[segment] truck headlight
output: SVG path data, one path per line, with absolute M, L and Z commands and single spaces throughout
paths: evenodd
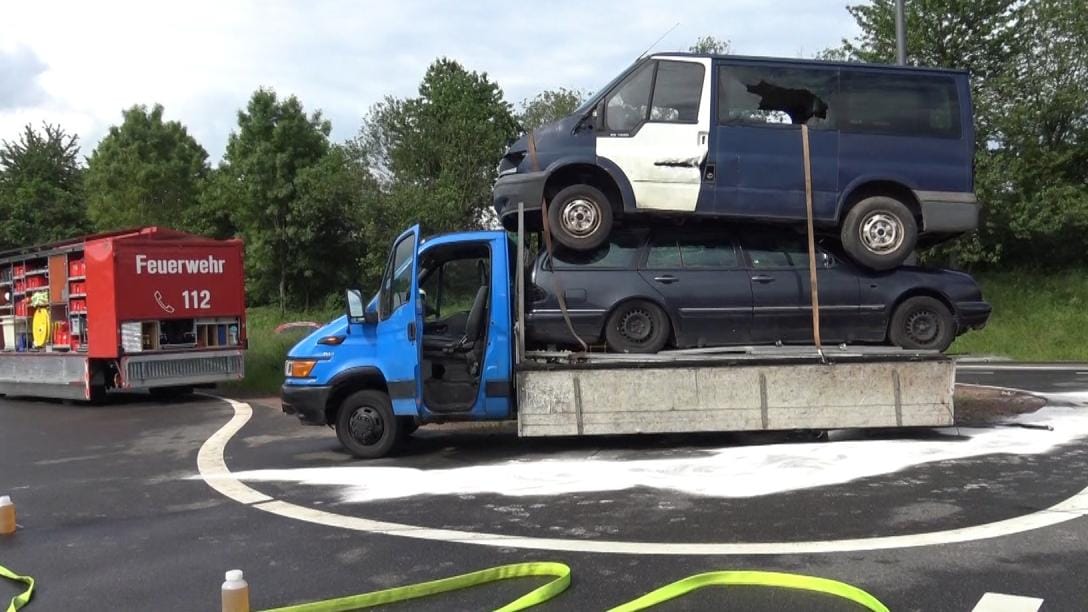
M 288 360 L 285 364 L 285 376 L 289 378 L 305 378 L 309 377 L 312 370 L 318 361 L 315 360 Z

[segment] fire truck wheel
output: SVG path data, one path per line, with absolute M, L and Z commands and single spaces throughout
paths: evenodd
M 90 405 L 100 405 L 105 402 L 107 395 L 107 391 L 105 385 L 92 385 L 90 388 L 90 396 L 87 401 Z
M 337 415 L 336 430 L 339 441 L 350 452 L 358 458 L 378 458 L 384 456 L 393 450 L 400 436 L 401 423 L 394 415 L 388 395 L 380 391 L 372 390 L 364 390 L 353 393 L 344 400 Z

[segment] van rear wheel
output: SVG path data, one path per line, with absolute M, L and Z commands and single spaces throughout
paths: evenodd
M 843 222 L 841 230 L 841 240 L 845 250 L 855 262 L 874 270 L 888 270 L 902 265 L 916 247 L 918 231 L 915 219 L 909 208 L 897 199 L 885 196 L 872 196 L 862 200 L 850 209 Z
M 393 450 L 400 437 L 400 422 L 394 415 L 388 395 L 382 392 L 373 390 L 362 390 L 349 395 L 343 402 L 337 415 L 336 428 L 337 437 L 342 445 L 355 456 L 361 458 L 378 458 L 386 455 Z
M 613 213 L 610 201 L 601 191 L 589 185 L 579 184 L 564 188 L 552 198 L 548 205 L 548 221 L 551 234 L 563 246 L 578 251 L 588 251 L 596 248 L 605 242 L 612 229 L 613 223 Z

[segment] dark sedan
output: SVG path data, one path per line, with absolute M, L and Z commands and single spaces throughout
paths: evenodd
M 555 293 L 562 290 L 575 332 L 589 344 L 604 343 L 613 352 L 656 352 L 668 346 L 679 348 L 759 344 L 812 344 L 813 338 L 810 302 L 807 245 L 804 237 L 737 228 L 728 235 L 719 230 L 701 235 L 690 227 L 655 230 L 614 231 L 609 242 L 590 252 L 555 251 L 553 258 L 543 253 L 535 260 L 528 296 L 528 339 L 536 345 L 577 346 L 563 319 Z M 829 247 L 817 247 L 817 268 L 822 340 L 826 343 L 894 344 L 904 348 L 945 351 L 959 333 L 984 327 L 992 310 L 972 277 L 962 272 L 911 266 L 876 273 L 856 266 Z

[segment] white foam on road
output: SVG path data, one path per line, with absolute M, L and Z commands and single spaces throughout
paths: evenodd
M 574 493 L 603 492 L 644 487 L 718 498 L 750 497 L 844 483 L 863 478 L 888 474 L 921 464 L 997 454 L 1040 454 L 1088 435 L 1088 393 L 1049 395 L 1058 402 L 1080 406 L 1049 406 L 1033 414 L 1020 417 L 1015 422 L 1052 426 L 1053 431 L 1012 427 L 974 428 L 944 429 L 933 439 L 862 439 L 803 444 L 793 443 L 698 449 L 681 458 L 672 450 L 631 450 L 587 457 L 578 451 L 546 456 L 529 456 L 505 462 L 440 469 L 424 469 L 390 466 L 365 466 L 253 470 L 232 474 L 240 480 L 255 482 L 281 482 L 342 487 L 341 501 L 355 503 L 430 495 L 497 494 L 507 496 L 554 496 Z

